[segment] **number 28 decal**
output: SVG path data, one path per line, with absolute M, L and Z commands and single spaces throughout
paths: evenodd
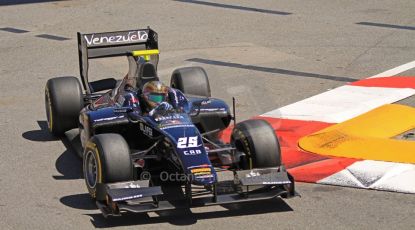
M 198 137 L 196 136 L 192 136 L 194 137 L 183 137 L 178 139 L 177 147 L 180 148 L 186 148 L 197 147 L 198 145 Z

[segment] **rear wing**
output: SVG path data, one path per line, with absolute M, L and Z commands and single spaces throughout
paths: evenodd
M 87 93 L 87 95 L 94 91 L 92 90 L 88 80 L 88 63 L 89 59 L 124 56 L 130 55 L 134 51 L 158 49 L 158 36 L 156 32 L 149 27 L 146 29 L 142 29 L 112 32 L 94 33 L 77 33 L 80 74 L 83 86 Z

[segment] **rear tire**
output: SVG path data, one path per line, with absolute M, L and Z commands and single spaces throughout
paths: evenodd
M 279 142 L 271 125 L 267 122 L 263 120 L 248 120 L 237 124 L 233 130 L 231 136 L 231 144 L 236 147 L 238 151 L 244 152 L 246 155 L 245 159 L 241 159 L 241 168 L 244 169 L 260 168 L 275 167 L 279 167 L 281 164 L 281 152 Z
M 211 97 L 211 92 L 208 77 L 205 71 L 202 67 L 185 67 L 177 69 L 172 73 L 170 84 L 172 88 L 180 89 L 179 90 L 186 94 L 201 96 L 206 97 Z
M 59 78 L 48 79 L 45 89 L 45 105 L 48 125 L 48 129 L 53 135 L 57 136 L 61 136 L 67 131 L 74 128 L 77 128 L 79 123 L 79 113 L 83 106 L 83 99 L 81 86 L 77 78 L 73 77 L 59 77 Z
M 86 143 L 83 158 L 83 171 L 86 184 L 88 191 L 93 198 L 97 198 L 97 183 L 112 183 L 116 182 L 129 181 L 133 180 L 133 167 L 129 147 L 126 141 L 120 134 L 108 133 L 106 134 L 99 134 L 94 136 Z

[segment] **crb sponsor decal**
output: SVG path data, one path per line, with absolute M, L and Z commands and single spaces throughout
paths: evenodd
M 185 155 L 198 155 L 202 153 L 203 152 L 199 149 L 194 149 L 196 150 L 184 150 L 183 153 Z
M 146 135 L 150 137 L 153 137 L 153 129 L 146 125 L 142 123 L 140 123 L 139 126 L 140 130 Z
M 175 114 L 175 115 L 166 116 L 162 116 L 155 118 L 156 123 L 157 122 L 160 121 L 171 120 L 184 119 L 184 116 Z
M 148 38 L 148 32 L 139 30 L 137 31 L 118 32 L 120 33 L 118 34 L 105 35 L 99 34 L 90 34 L 84 35 L 84 38 L 89 46 L 99 45 L 112 44 L 126 43 L 137 42 L 145 42 Z

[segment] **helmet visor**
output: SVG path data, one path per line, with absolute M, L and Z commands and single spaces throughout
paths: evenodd
M 161 103 L 161 102 L 165 101 L 166 96 L 167 95 L 163 94 L 152 93 L 148 95 L 148 99 L 153 102 L 157 103 Z

